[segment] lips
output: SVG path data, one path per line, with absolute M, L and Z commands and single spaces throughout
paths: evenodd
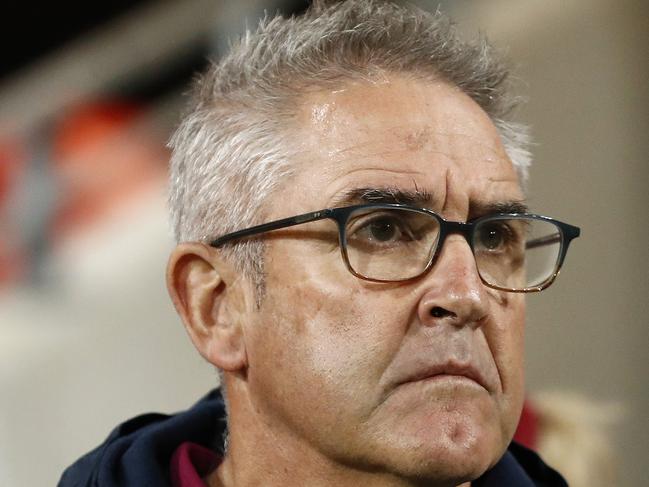
M 399 381 L 399 385 L 416 382 L 443 376 L 454 376 L 467 378 L 475 382 L 488 391 L 490 388 L 486 379 L 479 368 L 471 363 L 463 363 L 451 360 L 443 363 L 430 364 L 419 368 L 412 373 L 406 376 L 403 380 Z

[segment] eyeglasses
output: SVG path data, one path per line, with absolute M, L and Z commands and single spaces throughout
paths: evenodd
M 209 243 L 216 248 L 228 242 L 275 230 L 325 219 L 333 220 L 337 223 L 340 251 L 347 269 L 358 278 L 375 282 L 396 282 L 413 280 L 424 274 L 434 265 L 447 236 L 458 233 L 465 237 L 474 255 L 477 269 L 483 284 L 496 289 L 513 292 L 530 292 L 541 291 L 550 285 L 557 276 L 565 258 L 570 242 L 580 234 L 580 228 L 544 216 L 522 213 L 501 213 L 491 214 L 466 222 L 448 221 L 430 210 L 401 204 L 365 204 L 338 208 L 324 209 L 251 227 L 222 236 Z

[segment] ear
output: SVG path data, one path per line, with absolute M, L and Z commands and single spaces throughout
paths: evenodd
M 168 291 L 175 306 L 195 347 L 205 359 L 220 369 L 231 372 L 244 369 L 247 365 L 246 347 L 242 328 L 247 306 L 242 281 L 232 266 L 220 257 L 217 250 L 200 243 L 184 243 L 177 246 L 170 255 L 166 275 Z

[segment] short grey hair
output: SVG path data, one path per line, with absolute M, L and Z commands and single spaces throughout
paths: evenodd
M 493 48 L 483 38 L 468 42 L 462 39 L 449 19 L 439 11 L 432 13 L 377 0 L 347 0 L 340 2 L 315 1 L 303 16 L 284 18 L 280 16 L 264 19 L 255 32 L 247 31 L 226 56 L 196 80 L 188 112 L 171 139 L 170 200 L 172 224 L 177 241 L 206 241 L 213 237 L 262 222 L 265 217 L 262 204 L 291 177 L 294 145 L 290 143 L 290 123 L 298 113 L 300 97 L 308 90 L 338 86 L 351 80 L 372 79 L 390 73 L 401 73 L 424 79 L 441 79 L 458 87 L 480 105 L 498 128 L 505 148 L 518 173 L 521 184 L 525 184 L 530 158 L 527 128 L 506 118 L 519 100 L 510 94 L 507 68 Z M 225 254 L 258 286 L 263 286 L 262 243 L 248 241 L 224 249 Z

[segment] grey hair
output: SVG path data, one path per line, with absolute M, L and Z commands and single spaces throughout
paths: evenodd
M 499 131 L 505 148 L 518 173 L 521 184 L 525 184 L 531 158 L 528 149 L 529 136 L 525 127 L 506 119 L 519 100 L 508 93 L 508 69 L 485 39 L 467 42 L 461 39 L 451 21 L 439 11 L 434 13 L 377 0 L 347 0 L 342 2 L 316 1 L 303 16 L 289 18 L 277 17 L 264 19 L 255 32 L 248 31 L 223 59 L 196 80 L 189 110 L 171 139 L 170 201 L 172 224 L 177 241 L 205 240 L 263 221 L 263 203 L 288 180 L 293 170 L 290 124 L 299 109 L 299 99 L 307 90 L 336 86 L 351 80 L 370 80 L 389 73 L 400 73 L 423 79 L 442 79 L 458 87 L 479 104 L 490 117 Z M 249 241 L 223 249 L 240 270 L 259 287 L 263 286 L 262 243 Z

